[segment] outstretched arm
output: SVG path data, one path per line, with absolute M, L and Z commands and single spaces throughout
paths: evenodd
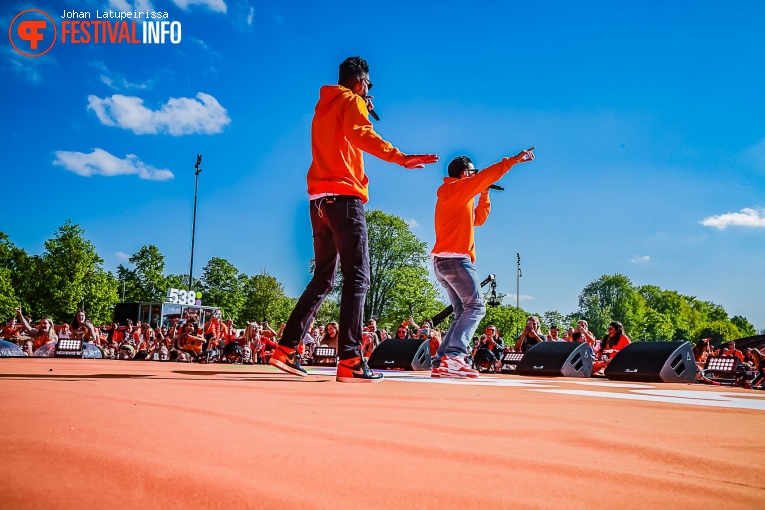
M 19 308 L 16 308 L 17 315 L 26 332 L 31 334 L 33 327 L 32 329 L 29 323 L 23 315 L 21 307 L 17 307 Z
M 437 155 L 433 154 L 419 154 L 417 155 L 407 155 L 404 161 L 403 166 L 408 169 L 415 169 L 424 168 L 424 165 L 429 164 L 436 163 L 439 159 Z

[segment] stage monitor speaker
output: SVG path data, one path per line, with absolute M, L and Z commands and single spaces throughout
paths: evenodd
M 697 369 L 690 342 L 633 342 L 623 349 L 612 359 L 605 371 L 605 375 L 608 379 L 615 380 L 643 382 L 662 382 L 667 383 L 680 382 L 693 383 L 696 378 Z
M 533 376 L 592 377 L 592 359 L 589 347 L 586 342 L 541 342 L 536 344 L 527 351 L 517 365 L 515 373 L 519 375 Z
M 383 370 L 384 369 L 407 370 L 419 371 L 430 370 L 431 366 L 431 361 L 429 344 L 429 340 L 411 339 L 401 339 L 389 338 L 380 343 L 374 350 L 368 361 L 368 366 L 373 369 Z

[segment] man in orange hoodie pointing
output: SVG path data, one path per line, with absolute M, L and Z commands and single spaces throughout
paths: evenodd
M 533 148 L 520 152 L 515 156 L 507 158 L 479 172 L 467 156 L 460 156 L 451 161 L 448 167 L 448 175 L 438 190 L 435 217 L 436 242 L 431 252 L 436 277 L 446 290 L 454 310 L 454 318 L 433 359 L 431 375 L 435 377 L 473 378 L 478 376 L 478 372 L 465 363 L 464 359 L 468 352 L 468 345 L 480 321 L 486 312 L 474 266 L 475 258 L 474 227 L 482 225 L 490 213 L 489 186 L 501 178 L 514 164 L 532 161 L 534 157 Z M 480 193 L 478 204 L 474 204 L 475 196 Z
M 313 276 L 297 303 L 285 327 L 278 347 L 268 363 L 293 375 L 306 376 L 306 372 L 300 365 L 296 351 L 299 341 L 305 336 L 319 307 L 332 288 L 338 257 L 343 278 L 339 323 L 337 382 L 379 382 L 383 375 L 371 373 L 361 355 L 363 307 L 370 280 L 367 228 L 363 204 L 368 201 L 368 179 L 364 171 L 363 153 L 367 152 L 383 160 L 412 169 L 439 161 L 436 155 L 406 155 L 378 135 L 367 118 L 373 107 L 369 91 L 372 87 L 367 63 L 359 57 L 349 57 L 340 65 L 338 85 L 323 86 L 315 110 L 311 133 L 313 161 L 308 171 L 307 180 L 314 245 L 315 265 Z

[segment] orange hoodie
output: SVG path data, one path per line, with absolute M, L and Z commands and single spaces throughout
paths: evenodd
M 375 132 L 368 118 L 368 111 L 364 99 L 343 86 L 335 85 L 327 85 L 320 88 L 320 98 L 315 108 L 315 114 L 312 125 L 312 152 L 313 160 L 307 175 L 308 195 L 315 195 L 324 193 L 357 196 L 361 198 L 363 203 L 368 202 L 368 178 L 364 173 L 363 151 L 371 154 L 385 161 L 403 165 L 406 156 Z
M 474 197 L 503 176 L 515 163 L 515 157 L 505 159 L 477 173 L 474 177 L 466 178 L 458 178 L 446 177 L 437 192 L 437 200 L 435 212 L 436 243 L 431 252 L 433 256 L 463 254 L 470 257 L 472 263 L 476 260 L 474 234 L 474 226 L 480 226 L 485 222 L 490 212 L 490 203 L 488 194 L 480 196 L 478 204 L 474 207 Z

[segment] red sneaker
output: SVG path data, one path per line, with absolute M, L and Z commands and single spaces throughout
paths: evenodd
M 372 372 L 368 367 L 365 359 L 358 357 L 339 361 L 337 370 L 336 381 L 348 383 L 370 383 L 381 382 L 383 379 L 383 375 Z
M 446 357 L 442 359 L 439 371 L 441 377 L 462 378 L 476 378 L 479 376 L 479 372 L 466 364 L 462 358 L 452 358 Z
M 299 357 L 296 350 L 279 345 L 274 351 L 268 362 L 268 364 L 288 373 L 299 376 L 304 377 L 308 375 L 306 370 L 302 368 L 299 361 Z

